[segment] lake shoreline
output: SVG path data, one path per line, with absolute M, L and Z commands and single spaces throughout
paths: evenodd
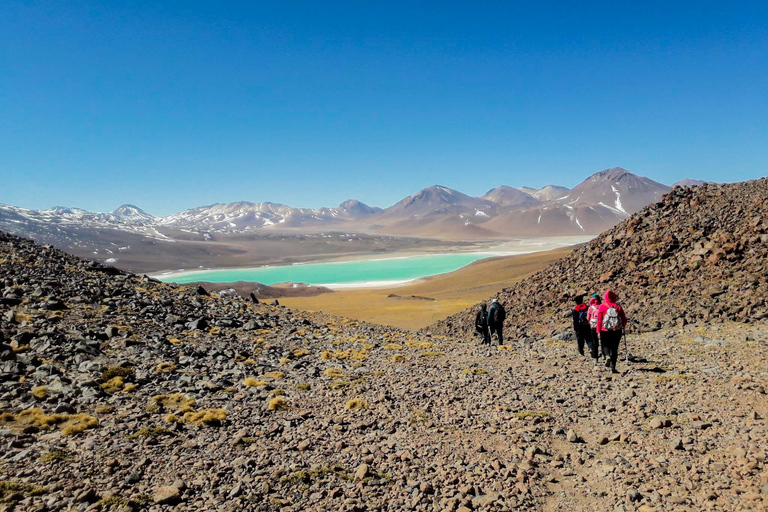
M 434 250 L 399 251 L 383 256 L 380 252 L 364 254 L 352 254 L 319 261 L 298 262 L 284 265 L 268 265 L 244 267 L 197 269 L 183 269 L 153 274 L 152 276 L 166 282 L 176 282 L 180 284 L 186 284 L 193 281 L 222 283 L 243 281 L 270 285 L 290 283 L 302 283 L 334 289 L 367 288 L 380 288 L 413 284 L 419 280 L 455 271 L 475 262 L 490 258 L 523 255 L 576 245 L 587 241 L 590 237 L 544 237 L 533 239 L 520 239 L 478 245 L 477 249 L 468 251 L 466 246 L 451 247 L 446 250 Z M 334 282 L 326 282 L 328 277 L 304 279 L 299 276 L 315 271 L 316 275 L 327 274 L 327 269 L 333 269 L 332 265 L 349 264 L 349 268 L 362 266 L 375 262 L 387 262 L 389 267 L 400 266 L 404 276 L 383 275 L 381 279 L 376 279 L 374 275 L 346 279 L 342 278 Z M 258 274 L 293 273 L 295 279 L 283 279 L 275 280 L 243 277 L 250 273 Z M 442 266 L 429 270 L 407 268 L 409 262 L 414 265 L 413 259 L 422 259 L 425 264 L 441 262 Z M 374 274 L 378 271 L 387 271 L 382 267 L 370 267 L 369 273 Z M 229 278 L 212 278 L 214 274 L 226 274 L 235 273 Z M 450 257 L 464 257 L 452 265 L 447 263 Z M 397 269 L 389 269 L 393 272 Z

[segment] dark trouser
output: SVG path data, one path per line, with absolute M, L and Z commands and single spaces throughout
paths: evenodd
M 486 326 L 487 327 L 477 328 L 477 332 L 482 336 L 482 344 L 487 345 L 485 344 L 490 345 L 491 343 L 491 337 L 490 332 L 488 327 Z
M 586 342 L 591 351 L 591 338 L 588 329 L 576 329 L 577 346 L 579 354 L 584 355 L 584 346 Z
M 499 345 L 503 345 L 503 335 L 502 331 L 503 327 L 502 325 L 491 325 L 490 328 L 490 332 L 491 336 L 494 334 L 496 334 L 498 338 L 498 343 Z
M 598 337 L 596 329 L 590 329 L 590 335 L 592 342 L 590 346 L 592 359 L 598 359 L 598 349 L 600 346 L 600 341 Z
M 601 331 L 601 339 L 604 350 L 606 350 L 610 359 L 611 368 L 615 370 L 616 364 L 618 358 L 619 346 L 622 335 L 621 329 L 616 331 Z

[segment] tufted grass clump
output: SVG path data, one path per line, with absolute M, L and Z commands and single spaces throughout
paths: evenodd
M 414 348 L 418 348 L 424 350 L 430 349 L 434 346 L 433 343 L 429 342 L 421 341 L 407 341 L 406 346 Z
M 263 377 L 269 379 L 273 380 L 277 380 L 281 379 L 285 377 L 285 373 L 280 371 L 271 371 L 263 374 Z
M 517 419 L 522 420 L 532 419 L 539 418 L 545 418 L 550 417 L 550 413 L 546 411 L 536 410 L 524 410 L 518 412 L 514 415 Z
M 273 398 L 268 402 L 267 409 L 271 411 L 276 411 L 288 409 L 289 407 L 288 403 L 284 396 L 280 395 Z
M 135 439 L 150 438 L 155 439 L 164 435 L 172 435 L 171 431 L 165 428 L 159 427 L 145 427 L 127 437 L 130 439 Z
M 115 376 L 102 384 L 101 386 L 104 391 L 109 394 L 113 394 L 123 390 L 125 386 L 124 378 L 120 376 Z
M 159 373 L 169 373 L 174 371 L 178 368 L 177 367 L 176 365 L 170 362 L 161 362 L 156 368 L 156 372 Z
M 0 481 L 0 503 L 5 502 L 7 498 L 17 494 L 25 497 L 45 495 L 48 491 L 43 487 L 37 486 L 32 484 L 28 484 L 8 481 Z
M 435 351 L 427 351 L 420 354 L 419 357 L 425 358 L 430 357 L 436 357 L 444 355 L 444 353 L 443 352 Z
M 188 397 L 182 394 L 176 393 L 178 394 L 159 395 L 152 397 L 151 402 L 157 406 L 161 406 L 167 410 L 176 411 L 180 413 L 188 413 L 194 411 L 195 400 L 194 398 Z
M 268 382 L 263 380 L 258 380 L 252 377 L 248 377 L 244 379 L 243 384 L 247 387 L 261 387 L 265 386 L 269 383 Z
M 14 318 L 15 322 L 20 324 L 25 323 L 31 323 L 32 321 L 32 317 L 31 315 L 19 312 L 15 312 L 17 313 L 14 313 Z
M 67 436 L 78 434 L 88 429 L 98 426 L 98 420 L 94 417 L 83 413 L 79 414 L 70 415 L 68 419 L 61 425 L 61 429 L 62 435 Z
M 690 378 L 690 376 L 686 374 L 678 374 L 676 375 L 663 375 L 657 376 L 653 379 L 658 383 L 667 383 L 677 381 L 684 381 Z
M 345 374 L 342 368 L 329 368 L 324 371 L 324 375 L 331 378 L 336 379 L 342 378 Z
M 129 500 L 123 497 L 116 496 L 112 496 L 106 497 L 99 500 L 98 505 L 100 506 L 100 510 L 104 510 L 119 509 L 125 507 L 129 505 Z
M 462 374 L 468 376 L 472 376 L 483 375 L 488 373 L 486 369 L 480 368 L 468 368 L 463 370 L 462 369 Z
M 300 391 L 307 391 L 311 389 L 311 388 L 310 384 L 306 383 L 297 383 L 294 388 Z
M 43 400 L 47 398 L 48 396 L 48 387 L 42 385 L 32 388 L 31 393 L 33 397 L 39 400 Z
M 367 409 L 368 405 L 366 401 L 360 398 L 354 398 L 346 402 L 345 407 L 348 410 L 358 410 Z
M 183 415 L 183 421 L 200 426 L 204 425 L 209 426 L 218 426 L 226 419 L 227 415 L 225 410 L 221 409 L 208 409 L 197 412 L 189 412 Z
M 94 410 L 95 413 L 100 414 L 108 414 L 113 412 L 114 411 L 114 407 L 109 405 L 104 405 L 100 406 L 97 406 Z
M 68 458 L 68 453 L 62 450 L 54 450 L 42 455 L 39 459 L 41 463 L 50 464 L 58 462 L 66 461 Z
M 63 435 L 67 436 L 76 434 L 84 431 L 84 430 L 98 426 L 98 420 L 90 415 L 82 413 L 74 414 L 56 414 L 46 415 L 42 409 L 38 408 L 33 408 L 22 411 L 15 416 L 9 413 L 3 414 L 0 424 L 16 424 L 20 426 L 30 425 L 40 428 L 49 428 L 53 426 L 58 426 Z
M 108 368 L 102 372 L 101 379 L 102 377 L 102 381 L 106 382 L 116 377 L 121 377 L 124 379 L 133 376 L 135 372 L 135 369 L 131 367 L 126 367 L 114 366 Z
M 398 344 L 392 343 L 388 343 L 383 345 L 383 348 L 396 351 L 403 350 L 403 346 Z
M 396 354 L 391 357 L 391 362 L 395 362 L 396 363 L 400 362 L 404 362 L 406 358 L 405 357 L 404 355 L 400 354 Z
M 302 348 L 293 351 L 293 356 L 296 358 L 300 358 L 309 355 L 310 351 L 306 349 Z
M 510 345 L 499 345 L 498 348 L 499 351 L 508 351 L 513 350 L 513 347 Z

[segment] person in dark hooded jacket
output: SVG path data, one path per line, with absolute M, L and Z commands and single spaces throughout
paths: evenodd
M 591 333 L 589 329 L 589 323 L 587 318 L 588 310 L 588 306 L 583 303 L 583 296 L 580 295 L 573 298 L 576 304 L 572 311 L 573 328 L 577 341 L 577 348 L 580 355 L 584 356 L 584 346 L 586 342 L 591 352 L 592 345 L 591 340 Z
M 506 317 L 506 313 L 504 307 L 497 299 L 493 299 L 492 304 L 488 312 L 488 325 L 490 329 L 491 336 L 496 333 L 499 345 L 503 345 L 503 324 Z
M 491 336 L 489 331 L 488 322 L 488 314 L 486 304 L 483 303 L 475 318 L 475 327 L 477 332 L 483 337 L 482 344 L 487 345 L 491 345 Z
M 627 320 L 622 307 L 616 302 L 618 298 L 617 294 L 610 290 L 605 292 L 603 303 L 598 308 L 597 327 L 597 332 L 602 344 L 607 350 L 609 358 L 606 361 L 606 367 L 610 366 L 613 373 L 617 373 L 616 366 L 620 341 L 627 324 Z

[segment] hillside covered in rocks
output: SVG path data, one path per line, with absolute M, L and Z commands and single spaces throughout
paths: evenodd
M 749 323 L 768 320 L 768 179 L 721 185 L 705 184 L 690 188 L 676 187 L 658 203 L 649 206 L 547 268 L 501 292 L 499 298 L 508 305 L 507 325 L 513 336 L 537 336 L 555 334 L 568 329 L 563 321 L 573 305 L 573 297 L 612 289 L 618 294 L 628 316 L 637 329 L 644 331 L 689 324 L 733 321 Z M 472 307 L 435 325 L 431 332 L 456 335 L 471 333 L 475 316 Z
M 452 512 L 519 510 L 764 510 L 768 499 L 766 367 L 768 340 L 764 323 L 722 323 L 668 328 L 631 338 L 632 362 L 620 362 L 620 377 L 576 358 L 573 345 L 545 336 L 489 350 L 470 338 L 411 333 L 322 315 L 301 313 L 127 274 L 0 232 L 0 511 L 329 511 L 438 510 Z M 751 240 L 737 254 L 750 255 Z

